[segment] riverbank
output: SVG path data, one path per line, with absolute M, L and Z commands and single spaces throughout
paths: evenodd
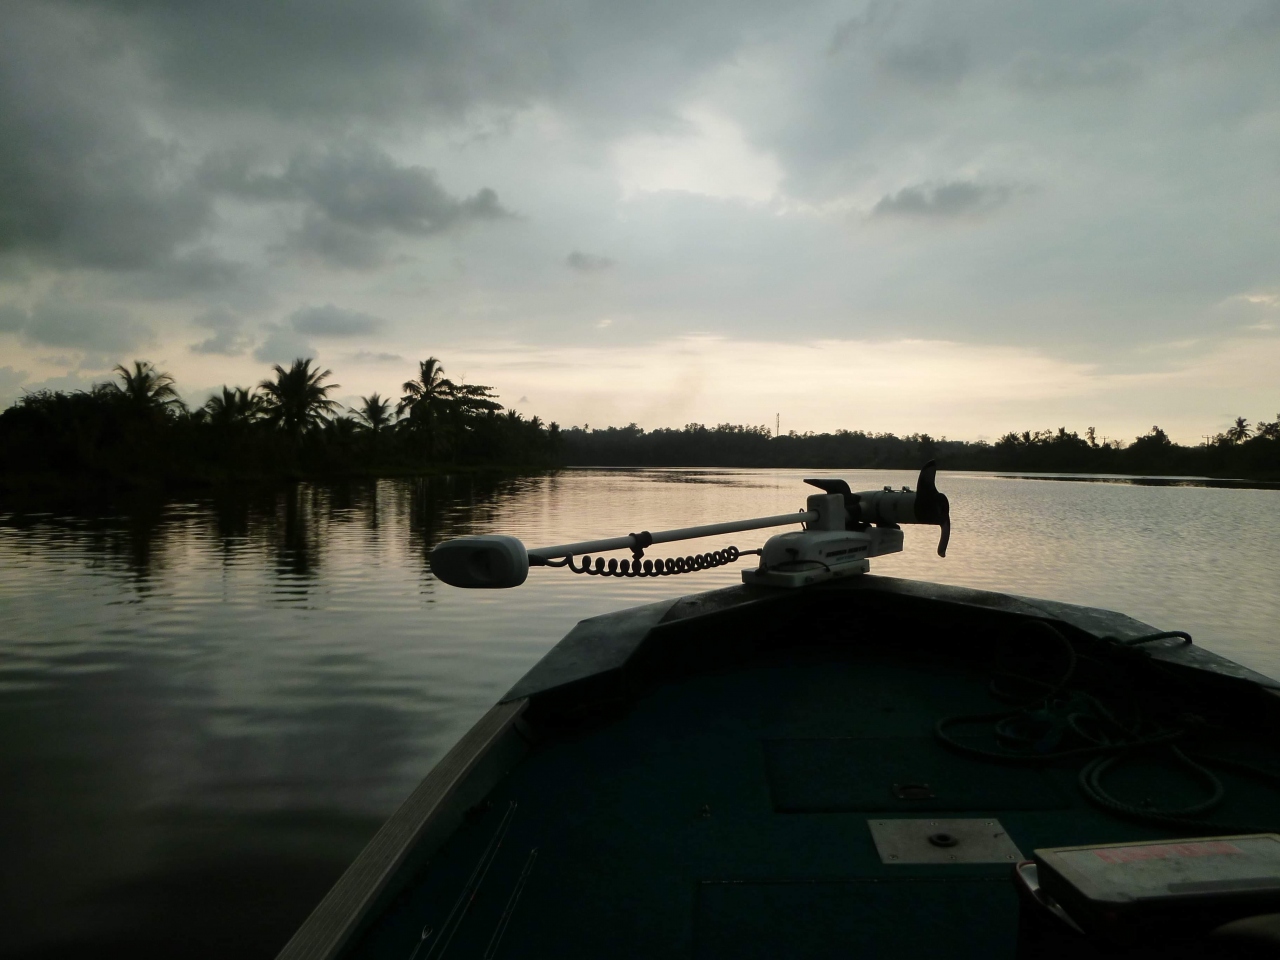
M 972 475 L 1051 481 L 1099 483 L 1159 487 L 1195 487 L 1215 489 L 1244 489 L 1273 490 L 1280 489 L 1280 479 L 1221 478 L 1196 476 L 1103 475 L 1063 473 L 992 472 L 975 471 Z
M 1091 429 L 1083 436 L 1065 429 L 1006 434 L 996 442 L 952 440 L 921 434 L 902 436 L 843 430 L 834 433 L 773 435 L 767 428 L 724 424 L 714 427 L 692 424 L 680 429 L 644 430 L 635 425 L 597 429 L 572 428 L 561 430 L 562 462 L 571 466 L 850 469 L 914 469 L 934 458 L 942 470 L 1090 475 L 1193 477 L 1270 482 L 1280 481 L 1280 421 L 1213 438 L 1211 442 L 1193 447 L 1176 444 L 1159 427 L 1128 442 L 1097 437 Z

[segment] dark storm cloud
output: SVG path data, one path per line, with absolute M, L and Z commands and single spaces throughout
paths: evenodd
M 27 311 L 13 304 L 0 304 L 0 332 L 4 333 L 21 331 L 30 318 Z
M 979 215 L 990 211 L 1006 203 L 1015 191 L 1007 185 L 987 185 L 964 181 L 956 181 L 942 184 L 923 184 L 905 188 L 894 194 L 883 196 L 872 209 L 873 217 L 910 217 L 940 219 L 949 219 Z
M 969 48 L 964 41 L 948 35 L 920 35 L 909 24 L 901 36 L 895 35 L 894 28 L 903 21 L 902 5 L 892 0 L 872 0 L 861 13 L 839 23 L 832 31 L 827 50 L 828 58 L 854 52 L 855 47 L 866 54 L 880 72 L 919 86 L 949 86 L 959 82 L 968 70 L 970 62 Z
M 828 46 L 828 56 L 835 56 L 863 36 L 875 36 L 883 33 L 891 23 L 898 11 L 898 4 L 892 0 L 872 0 L 863 12 L 839 23 L 833 30 Z
M 561 338 L 567 303 L 592 315 L 634 313 L 627 336 L 656 335 L 679 302 L 694 328 L 773 337 L 777 313 L 801 307 L 833 317 L 852 300 L 900 317 L 906 333 L 991 334 L 997 325 L 1028 338 L 1024 302 L 1045 302 L 1077 317 L 1083 289 L 1109 330 L 1163 335 L 1172 300 L 1193 304 L 1275 285 L 1274 100 L 1277 3 L 1083 0 L 1068 4 L 855 0 L 813 8 L 762 0 L 657 0 L 652 5 L 580 0 L 372 0 L 359 6 L 340 0 L 4 0 L 0 20 L 0 296 L 28 306 L 45 289 L 73 290 L 89 304 L 172 297 L 185 340 L 209 351 L 263 350 L 287 361 L 319 337 L 292 328 L 287 310 L 327 299 L 385 314 L 407 338 L 412 317 L 425 337 L 462 336 L 455 317 L 469 316 L 465 334 Z M 908 222 L 900 244 L 866 250 L 866 268 L 837 287 L 847 210 L 875 208 L 869 236 Z M 1051 184 L 1035 217 L 990 216 L 982 245 L 947 227 L 1011 207 L 1027 182 Z M 638 283 L 600 285 L 589 261 L 555 252 L 588 241 L 595 251 L 621 252 Z M 713 215 L 697 192 L 759 165 L 770 175 L 743 174 L 746 197 L 777 192 L 772 205 L 719 201 Z M 283 302 L 270 329 L 186 325 L 216 303 L 252 316 Z M 664 186 L 661 168 L 712 170 L 679 196 Z M 655 175 L 621 178 L 619 157 L 645 154 Z M 508 208 L 528 217 L 537 229 L 504 229 Z M 348 276 L 327 268 L 387 269 L 385 276 Z M 965 315 L 938 311 L 937 302 L 967 302 Z M 257 282 L 257 303 L 235 294 Z M 843 331 L 834 319 L 814 335 Z M 386 348 L 415 355 L 408 342 Z
M 246 264 L 227 259 L 210 250 L 198 250 L 187 254 L 167 259 L 154 265 L 150 272 L 150 285 L 147 292 L 154 296 L 166 296 L 179 297 L 189 294 L 215 292 L 244 287 L 251 270 Z
M 384 264 L 388 258 L 388 244 L 385 239 L 355 227 L 335 221 L 313 212 L 308 212 L 304 217 L 301 225 L 288 233 L 284 243 L 275 247 L 273 252 L 289 257 L 305 260 L 317 260 L 326 265 L 355 270 L 371 270 Z
M 438 232 L 466 220 L 507 218 L 512 215 L 500 205 L 494 191 L 485 187 L 471 197 L 460 199 L 449 194 L 439 184 L 433 171 L 417 166 L 398 166 L 391 157 L 373 147 L 364 146 L 296 157 L 282 178 L 283 183 L 305 197 L 333 221 L 366 230 L 386 229 L 407 234 L 426 234 Z
M 81 32 L 61 29 L 55 10 L 7 4 L 0 36 L 0 184 L 0 254 L 27 254 L 67 264 L 116 269 L 138 269 L 171 256 L 175 247 L 198 236 L 209 222 L 211 208 L 204 194 L 184 177 L 172 144 L 148 133 L 130 109 L 108 94 L 88 63 L 92 50 Z
M 193 322 L 196 326 L 210 331 L 212 335 L 205 340 L 190 347 L 193 353 L 233 356 L 245 354 L 253 339 L 245 331 L 245 322 L 243 317 L 224 306 L 218 306 L 196 317 Z
M 879 57 L 879 66 L 886 72 L 900 79 L 924 86 L 950 86 L 960 82 L 969 67 L 969 53 L 965 44 L 956 40 L 936 40 L 892 46 Z
M 460 196 L 447 190 L 427 168 L 398 164 L 378 148 L 302 149 L 281 170 L 227 177 L 208 164 L 197 177 L 204 139 L 230 131 L 229 146 L 265 112 L 284 119 L 280 139 L 294 143 L 349 134 L 355 124 L 371 138 L 390 125 L 466 117 L 476 110 L 515 111 L 544 102 L 599 129 L 621 130 L 678 123 L 673 105 L 694 80 L 734 51 L 753 27 L 777 18 L 776 6 L 758 1 L 728 9 L 719 4 L 611 5 L 572 0 L 567 4 L 484 2 L 460 5 L 435 0 L 377 0 L 356 6 L 337 0 L 285 0 L 265 6 L 248 0 L 199 0 L 177 4 L 152 0 L 90 0 L 54 5 L 17 0 L 4 6 L 0 45 L 0 257 L 38 258 L 58 269 L 88 267 L 113 271 L 143 299 L 214 295 L 230 303 L 249 272 L 247 265 L 198 249 L 220 225 L 216 199 L 228 191 L 251 205 L 291 201 L 304 207 L 282 227 L 283 241 L 265 246 L 290 258 L 367 271 L 390 261 L 396 236 L 422 236 L 511 215 L 491 188 Z
M 615 261 L 609 258 L 582 252 L 574 250 L 566 259 L 566 265 L 574 271 L 582 273 L 600 273 L 610 269 L 616 265 Z
M 200 104 L 263 108 L 284 115 L 348 113 L 393 115 L 421 97 L 442 110 L 457 111 L 468 105 L 478 84 L 514 94 L 537 68 L 514 56 L 504 63 L 484 21 L 494 4 L 452 5 L 401 0 L 374 0 L 356 5 L 338 0 L 285 0 L 264 5 L 250 0 L 208 0 L 176 4 L 158 0 L 110 0 L 93 6 L 119 13 L 145 43 L 155 69 L 178 94 Z
M 291 202 L 305 206 L 301 224 L 291 231 L 282 251 L 317 257 L 327 262 L 356 269 L 369 269 L 384 262 L 387 250 L 386 235 L 428 236 L 475 221 L 493 221 L 513 218 L 492 189 L 484 187 L 469 197 L 457 197 L 443 188 L 432 170 L 419 166 L 398 164 L 391 156 L 371 144 L 348 144 L 340 147 L 298 153 L 280 173 L 257 172 L 245 156 L 221 155 L 207 160 L 200 180 L 210 189 L 256 203 Z
M 384 363 L 400 362 L 404 360 L 403 355 L 387 352 L 359 351 L 352 354 L 347 358 L 355 362 Z
M 433 171 L 423 167 L 399 165 L 387 153 L 370 144 L 356 144 L 320 151 L 307 151 L 295 155 L 281 174 L 254 173 L 243 158 L 214 157 L 206 166 L 203 180 L 211 187 L 254 201 L 302 201 L 331 221 L 366 231 L 384 230 L 420 235 L 438 232 L 465 221 L 509 218 L 513 215 L 501 205 L 494 190 L 485 187 L 469 198 L 459 198 L 445 191 Z
M 1140 78 L 1140 70 L 1132 61 L 1116 56 L 1082 58 L 1042 53 L 1026 53 L 1015 60 L 1010 71 L 1010 77 L 1016 87 L 1035 93 L 1067 93 L 1091 89 L 1112 89 L 1130 86 Z
M 40 345 L 110 353 L 131 350 L 152 342 L 153 336 L 151 329 L 120 307 L 109 305 L 91 305 L 56 296 L 40 301 L 29 311 L 13 305 L 0 308 L 0 326 L 10 330 L 19 330 L 28 341 Z
M 268 327 L 266 338 L 253 353 L 254 358 L 260 362 L 286 364 L 297 358 L 315 357 L 316 353 L 314 346 L 303 336 L 286 325 L 273 324 Z
M 385 326 L 385 321 L 377 317 L 356 311 L 339 308 L 331 304 L 322 306 L 301 308 L 289 316 L 289 325 L 297 332 L 316 336 L 335 337 L 350 337 L 371 334 Z
M 460 4 L 442 0 L 374 0 L 356 5 L 342 0 L 194 0 L 178 4 L 162 0 L 84 0 L 82 8 L 104 12 L 129 30 L 150 68 L 177 97 L 203 107 L 265 110 L 280 117 L 328 122 L 352 116 L 401 120 L 407 112 L 423 111 L 457 118 L 479 104 L 517 109 L 548 100 L 603 125 L 625 125 L 635 116 L 670 117 L 670 98 L 708 67 L 729 55 L 755 26 L 778 18 L 777 3 L 685 3 L 673 0 L 644 4 L 491 0 Z
M 226 9 L 219 4 L 147 5 L 78 4 L 67 7 L 16 2 L 5 6 L 0 28 L 0 247 L 0 257 L 32 259 L 61 269 L 80 266 L 134 274 L 141 297 L 169 297 L 231 290 L 244 281 L 246 266 L 194 246 L 218 225 L 214 203 L 220 189 L 233 189 L 246 201 L 300 200 L 311 208 L 292 232 L 289 246 L 329 262 L 367 268 L 385 260 L 385 244 L 359 232 L 433 233 L 466 221 L 508 216 L 492 189 L 461 198 L 446 192 L 428 169 L 399 165 L 374 147 L 298 152 L 282 174 L 219 184 L 216 177 L 195 175 L 200 157 L 189 136 L 158 134 L 165 96 L 172 98 L 178 87 L 150 88 L 134 68 L 137 63 L 161 62 L 194 38 L 187 28 L 210 29 L 198 39 L 198 55 L 180 57 L 192 70 L 186 79 L 222 90 L 283 60 L 276 78 L 283 87 L 246 95 L 235 109 L 253 108 L 256 96 L 285 95 L 292 81 L 304 82 L 320 99 L 363 88 L 359 78 L 364 67 L 378 72 L 384 59 L 402 66 L 412 59 L 404 44 L 419 44 L 416 54 L 429 60 L 434 32 L 401 31 L 400 15 L 415 17 L 416 5 L 353 10 L 345 5 Z M 269 38 L 260 60 L 238 61 L 258 35 Z M 288 65 L 289 53 L 300 45 L 315 62 Z M 323 34 L 341 49 L 300 39 Z M 198 64 L 216 56 L 222 61 L 205 74 Z M 314 83 L 313 70 L 326 73 L 332 83 Z

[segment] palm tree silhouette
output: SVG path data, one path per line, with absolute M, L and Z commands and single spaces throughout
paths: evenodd
M 361 397 L 362 404 L 355 412 L 360 421 L 370 429 L 376 438 L 380 430 L 393 422 L 394 416 L 391 410 L 391 399 L 384 399 L 376 392 L 367 397 Z
M 259 386 L 263 393 L 263 403 L 268 421 L 283 428 L 289 435 L 296 438 L 307 430 L 324 423 L 329 412 L 338 404 L 326 396 L 329 391 L 337 388 L 339 384 L 326 384 L 322 382 L 332 375 L 330 370 L 311 369 L 311 358 L 297 358 L 287 371 L 279 363 L 272 368 L 276 378 L 263 380 Z
M 1229 428 L 1225 435 L 1226 439 L 1232 444 L 1238 444 L 1243 442 L 1249 438 L 1250 432 L 1250 426 L 1247 420 L 1243 417 L 1237 417 L 1233 426 Z
M 104 385 L 104 391 L 124 397 L 134 407 L 170 413 L 186 409 L 174 386 L 175 381 L 169 374 L 158 371 L 150 361 L 134 360 L 132 371 L 120 364 L 114 368 L 121 382 Z
M 432 457 L 436 455 L 439 437 L 438 423 L 449 408 L 451 396 L 456 386 L 444 376 L 444 369 L 437 358 L 430 357 L 420 362 L 418 377 L 405 382 L 402 387 L 404 395 L 395 407 L 397 415 L 408 413 L 410 429 L 423 432 L 426 436 L 428 448 Z
M 217 426 L 229 426 L 249 423 L 257 419 L 262 413 L 262 398 L 254 391 L 238 387 L 230 388 L 224 386 L 220 395 L 214 395 L 205 403 L 204 408 L 208 415 L 210 424 Z
M 430 357 L 420 362 L 418 376 L 414 379 L 405 382 L 402 387 L 405 395 L 397 404 L 396 413 L 400 415 L 408 411 L 411 418 L 435 415 L 444 407 L 454 384 L 444 377 L 444 369 L 437 358 Z

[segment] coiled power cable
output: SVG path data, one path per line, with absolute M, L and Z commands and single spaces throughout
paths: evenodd
M 611 559 L 607 561 L 601 557 L 583 556 L 580 564 L 575 564 L 573 556 L 555 560 L 546 560 L 543 565 L 554 567 L 566 567 L 575 573 L 596 576 L 636 578 L 668 576 L 690 573 L 714 568 L 737 561 L 744 554 L 757 551 L 741 551 L 734 545 L 723 549 L 690 556 L 655 560 L 643 559 L 640 549 L 632 559 Z
M 1209 829 L 1227 833 L 1273 832 L 1276 826 L 1226 825 L 1200 819 L 1220 806 L 1226 795 L 1225 785 L 1209 766 L 1222 767 L 1280 788 L 1280 775 L 1252 764 L 1191 749 L 1189 744 L 1198 730 L 1193 718 L 1185 713 L 1176 724 L 1144 717 L 1136 696 L 1108 702 L 1074 684 L 1082 657 L 1070 640 L 1050 622 L 1034 620 L 1027 623 L 1057 645 L 1064 653 L 1065 667 L 1056 680 L 1005 672 L 991 680 L 990 693 L 994 698 L 1018 705 L 1002 711 L 944 717 L 935 723 L 935 737 L 949 749 L 974 758 L 998 763 L 1037 765 L 1072 759 L 1086 759 L 1077 779 L 1081 792 L 1096 806 L 1132 820 L 1171 827 Z M 1109 791 L 1104 780 L 1124 763 L 1155 756 L 1172 762 L 1205 787 L 1204 799 L 1181 807 L 1158 807 L 1148 800 L 1140 804 L 1123 801 Z M 958 728 L 989 724 L 1000 750 L 961 741 L 956 732 Z M 1125 640 L 1102 638 L 1116 646 L 1129 648 L 1164 639 L 1180 639 L 1188 645 L 1193 639 L 1183 631 L 1167 631 Z M 1022 697 L 1009 687 L 1022 687 Z

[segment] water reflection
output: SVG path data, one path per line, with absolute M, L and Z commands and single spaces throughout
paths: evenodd
M 540 568 L 516 591 L 456 591 L 435 582 L 428 553 L 440 539 L 473 532 L 509 532 L 534 545 L 794 510 L 805 501 L 804 471 L 660 471 L 581 471 L 519 479 L 456 477 L 281 488 L 166 503 L 127 504 L 107 516 L 8 516 L 0 527 L 0 863 L 0 954 L 51 957 L 85 952 L 202 956 L 270 956 L 381 821 L 476 718 L 578 619 L 623 606 L 735 583 L 734 568 L 653 581 L 588 578 Z M 877 571 L 1119 608 L 1163 627 L 1189 628 L 1203 643 L 1263 670 L 1280 673 L 1275 637 L 1280 512 L 1277 492 L 1037 482 L 951 475 L 939 481 L 952 500 L 955 532 L 947 561 L 936 559 L 934 531 L 909 531 L 907 553 L 877 562 Z M 914 482 L 907 472 L 864 472 L 848 477 L 856 490 Z M 758 545 L 767 533 L 708 540 L 699 549 Z

